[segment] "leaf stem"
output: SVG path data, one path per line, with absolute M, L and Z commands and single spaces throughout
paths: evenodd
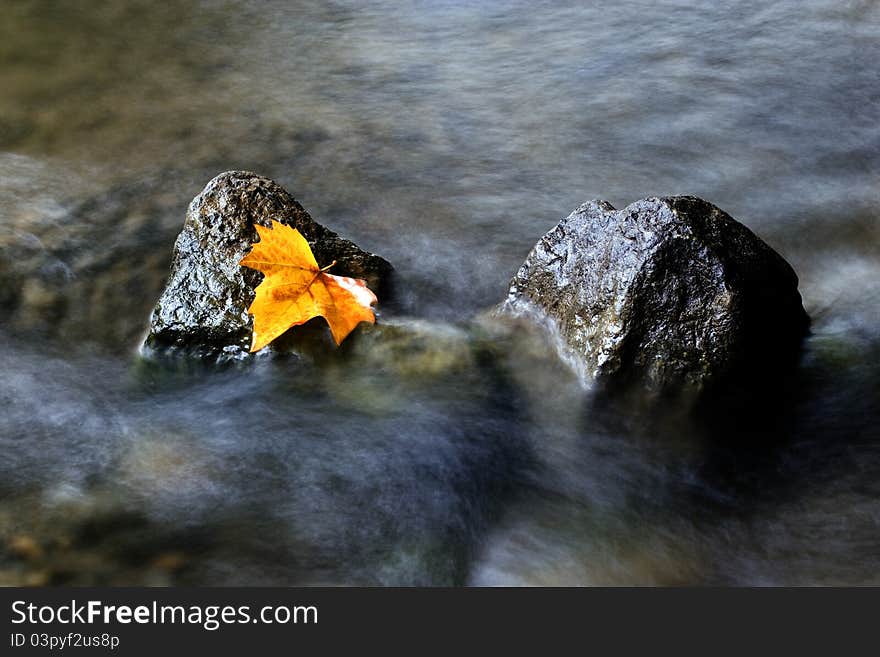
M 321 272 L 325 272 L 335 265 L 338 262 L 334 259 L 330 264 L 325 267 L 320 269 Z

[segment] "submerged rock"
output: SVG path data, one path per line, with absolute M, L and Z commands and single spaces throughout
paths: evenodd
M 181 196 L 190 187 L 183 173 L 167 169 L 135 180 L 100 181 L 65 170 L 48 169 L 35 171 L 26 159 L 4 162 L 0 156 L 0 181 L 13 164 L 31 170 L 36 180 L 26 185 L 0 183 L 5 215 L 0 222 L 0 328 L 15 335 L 58 344 L 69 350 L 97 343 L 107 352 L 126 353 L 143 338 L 143 320 L 161 291 L 168 269 L 168 244 L 180 230 Z
M 383 370 L 406 381 L 410 385 L 418 381 L 423 381 L 445 376 L 464 376 L 477 370 L 477 351 L 479 347 L 472 332 L 463 327 L 441 322 L 403 318 L 375 325 L 366 325 L 358 338 L 345 344 L 345 356 L 364 371 L 371 372 Z
M 797 288 L 798 279 L 790 265 L 750 230 L 713 205 L 695 197 L 680 196 L 639 200 L 619 212 L 605 201 L 592 201 L 582 205 L 539 240 L 513 279 L 502 310 L 546 321 L 559 337 L 564 355 L 586 377 L 611 377 L 616 380 L 639 380 L 659 388 L 682 383 L 702 385 L 750 367 L 755 375 L 794 360 L 810 323 Z
M 151 316 L 149 332 L 143 346 L 148 350 L 181 349 L 198 355 L 236 357 L 247 353 L 251 339 L 252 321 L 247 312 L 262 274 L 238 264 L 257 238 L 254 222 L 268 227 L 273 219 L 297 228 L 308 241 L 320 265 L 336 261 L 333 274 L 365 279 L 372 290 L 381 294 L 387 286 L 392 266 L 381 257 L 364 251 L 316 222 L 289 193 L 273 181 L 250 172 L 233 171 L 221 174 L 212 180 L 190 204 L 183 227 L 174 248 L 171 272 L 166 286 Z

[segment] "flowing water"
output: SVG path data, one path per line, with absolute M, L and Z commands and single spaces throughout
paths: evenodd
M 869 1 L 524 3 L 520 2 L 125 2 L 57 3 L 9 0 L 0 20 L 0 582 L 40 584 L 880 584 L 880 3 Z M 793 263 L 813 326 L 796 376 L 761 417 L 694 417 L 681 407 L 648 414 L 639 405 L 602 408 L 540 339 L 512 343 L 472 324 L 474 317 L 503 298 L 510 278 L 538 237 L 587 198 L 604 198 L 619 207 L 644 196 L 679 193 L 703 196 L 744 222 Z M 350 348 L 305 359 L 263 359 L 234 369 L 162 368 L 135 355 L 189 201 L 213 175 L 228 169 L 251 169 L 280 181 L 320 221 L 395 264 L 402 282 L 399 300 L 379 320 L 411 336 L 397 346 L 355 336 Z

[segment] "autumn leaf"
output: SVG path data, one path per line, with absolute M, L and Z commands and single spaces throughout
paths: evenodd
M 251 352 L 260 350 L 291 327 L 302 324 L 315 316 L 324 316 L 337 346 L 361 321 L 376 322 L 370 306 L 378 300 L 363 280 L 333 275 L 326 272 L 336 261 L 320 269 L 306 239 L 295 229 L 272 219 L 272 228 L 254 224 L 261 239 L 239 263 L 261 272 L 266 276 L 255 290 L 256 296 L 248 311 L 254 318 Z

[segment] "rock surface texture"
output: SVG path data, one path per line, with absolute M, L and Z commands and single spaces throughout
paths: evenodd
M 246 311 L 254 297 L 254 289 L 262 279 L 262 273 L 238 265 L 257 237 L 254 222 L 268 227 L 273 219 L 297 228 L 308 241 L 319 264 L 325 265 L 337 260 L 333 274 L 365 279 L 374 293 L 385 287 L 393 268 L 381 257 L 364 251 L 316 222 L 290 194 L 275 182 L 250 172 L 233 171 L 221 174 L 212 180 L 190 204 L 183 227 L 174 246 L 171 272 L 166 286 L 151 316 L 149 331 L 144 344 L 147 351 L 181 349 L 198 355 L 236 357 L 247 353 L 250 344 L 252 320 Z
M 795 359 L 809 324 L 797 287 L 797 276 L 789 264 L 750 230 L 713 205 L 693 196 L 642 199 L 619 211 L 603 200 L 586 202 L 541 238 L 513 279 L 502 310 L 546 320 L 558 331 L 564 356 L 587 377 L 608 376 L 618 380 L 639 380 L 660 388 L 670 384 L 706 384 L 747 369 L 759 376 Z

